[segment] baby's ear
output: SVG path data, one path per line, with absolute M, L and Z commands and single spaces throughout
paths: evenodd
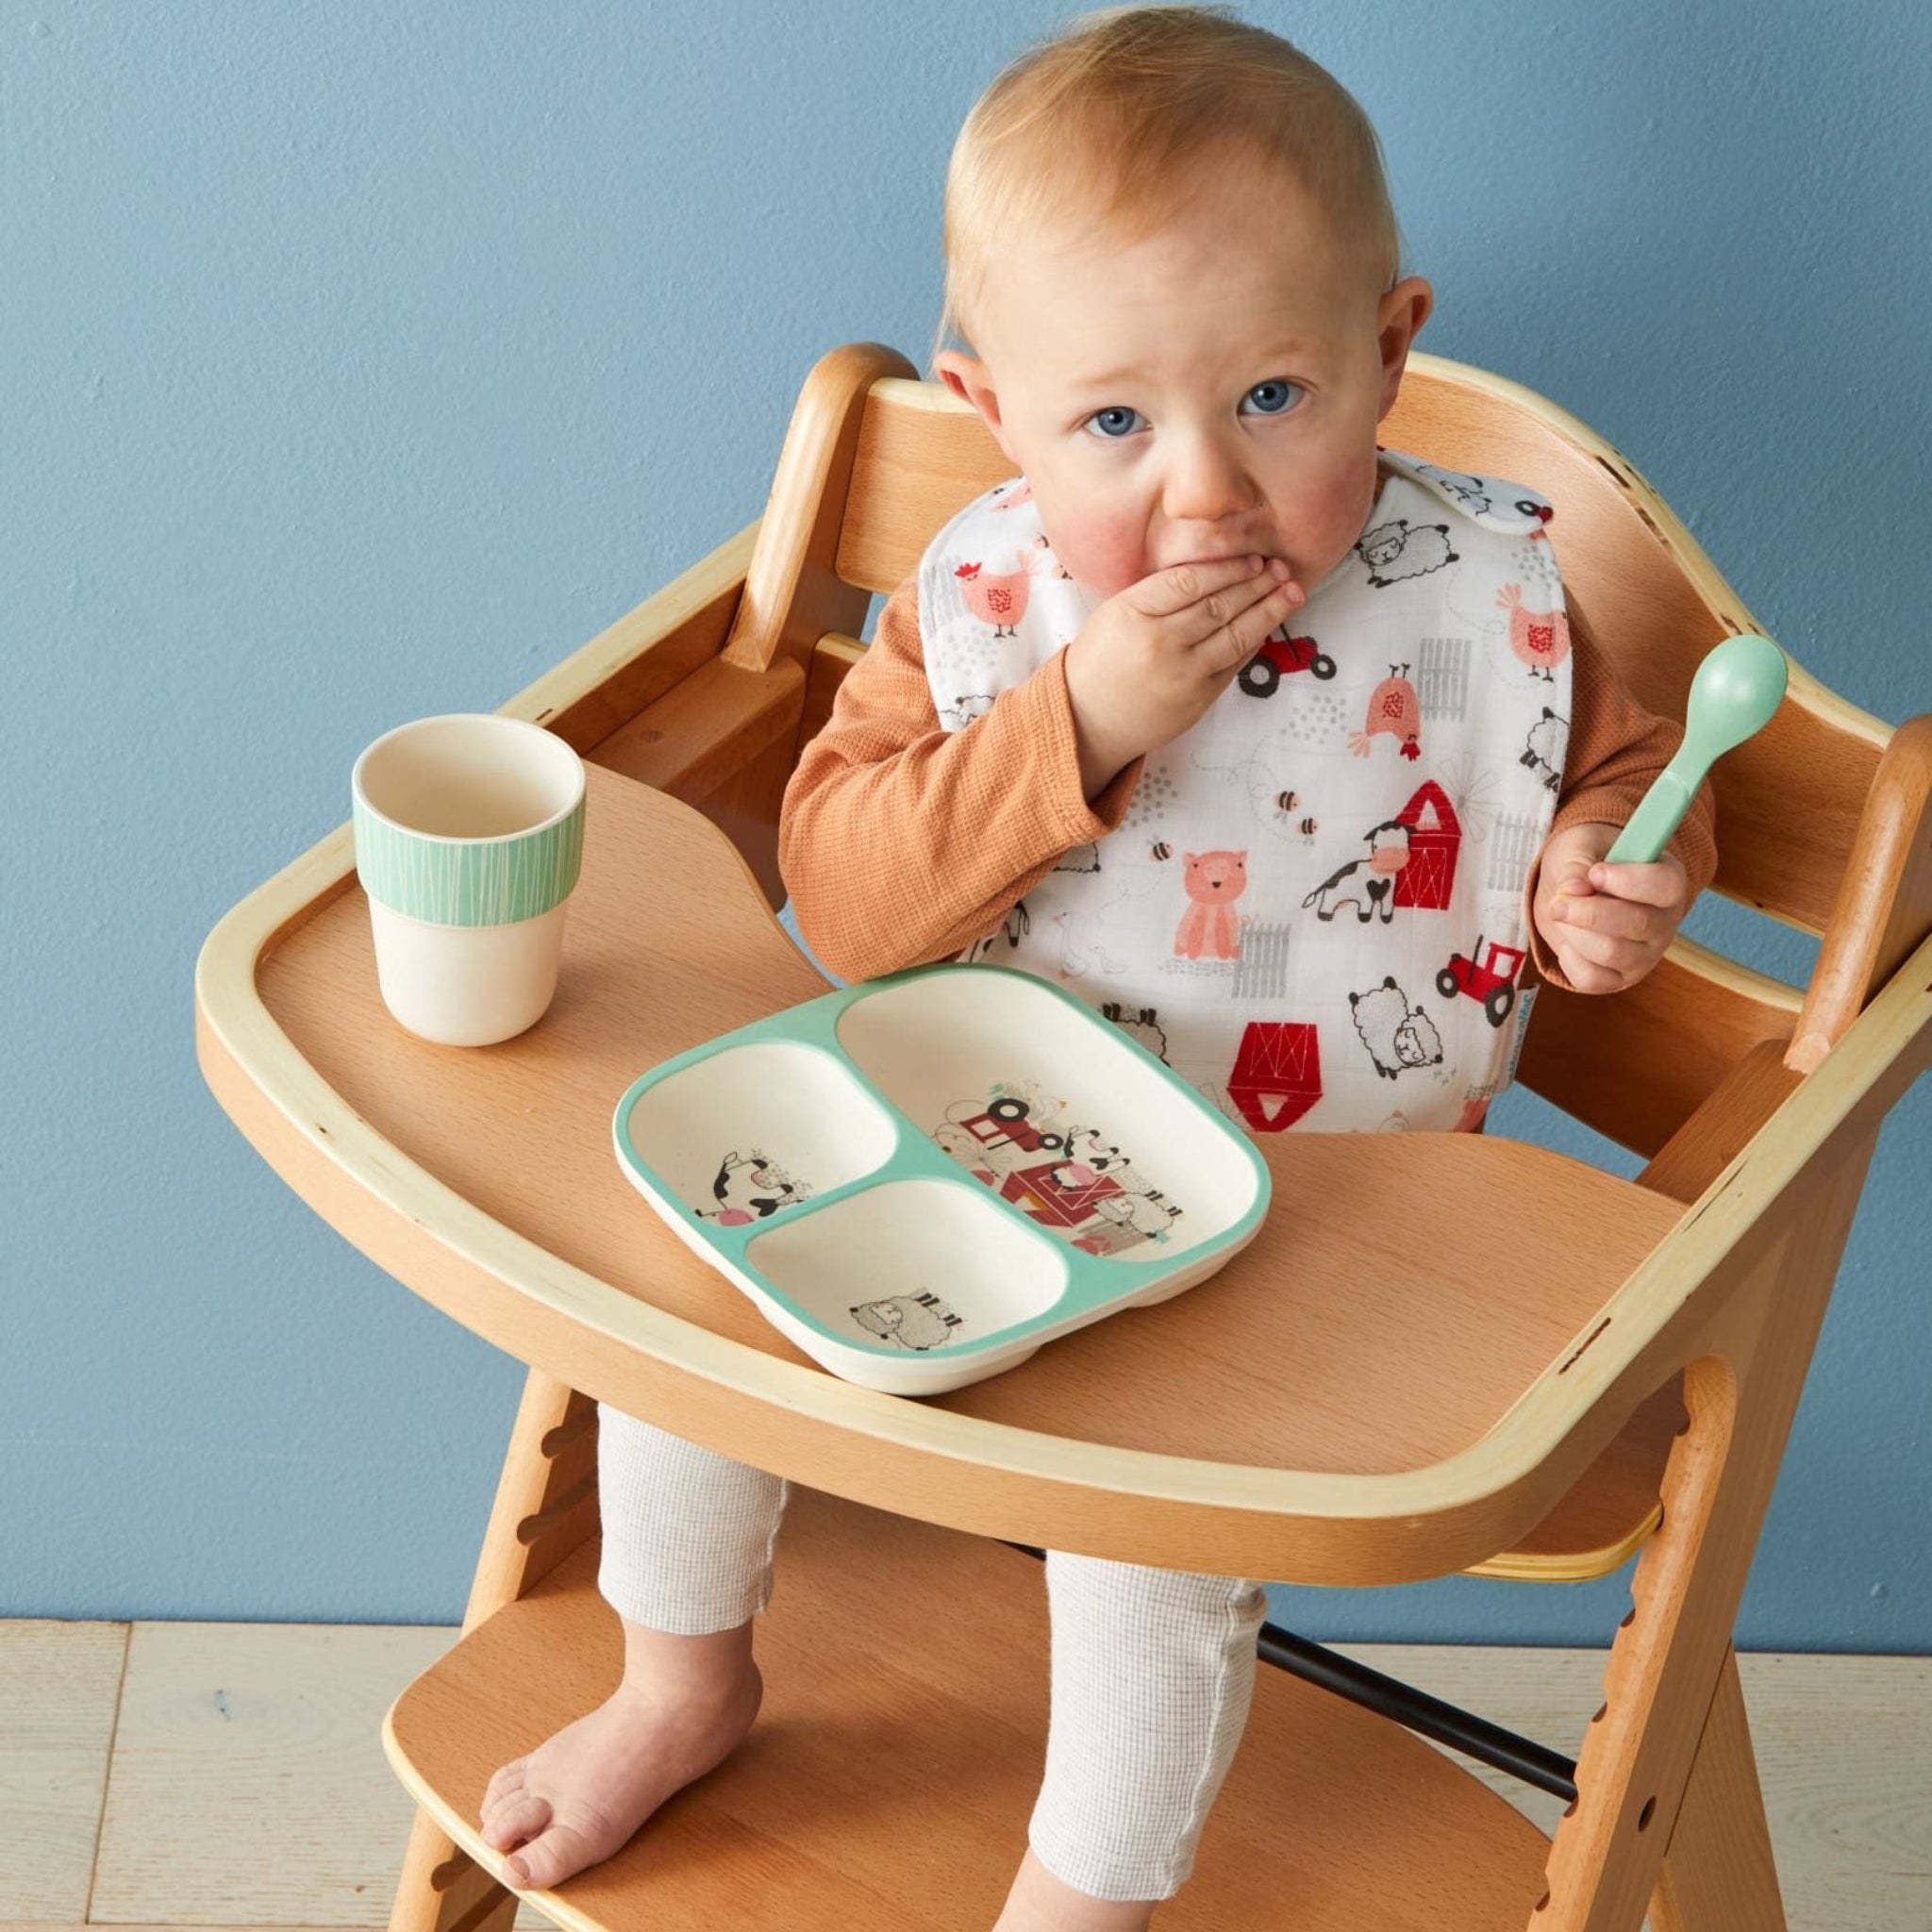
M 970 404 L 977 410 L 1008 460 L 1016 460 L 1004 427 L 997 395 L 985 362 L 962 351 L 949 349 L 939 352 L 933 359 L 934 371 L 954 393 Z
M 1378 351 L 1382 366 L 1383 388 L 1377 420 L 1384 418 L 1395 403 L 1411 344 L 1434 307 L 1431 284 L 1420 277 L 1411 276 L 1399 281 L 1381 297 L 1377 316 Z

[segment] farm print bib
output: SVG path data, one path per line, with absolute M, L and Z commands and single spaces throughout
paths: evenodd
M 1525 1009 L 1524 883 L 1553 822 L 1571 716 L 1570 641 L 1559 573 L 1545 530 L 1550 506 L 1529 490 L 1383 452 L 1384 487 L 1357 542 L 1189 732 L 1149 755 L 1124 823 L 1107 838 L 1074 849 L 967 957 L 1027 969 L 1086 997 L 1250 1131 L 1471 1128 L 1508 1078 Z M 1057 563 L 1023 477 L 975 498 L 939 532 L 922 559 L 918 590 L 925 666 L 935 708 L 945 728 L 962 730 L 1074 637 L 1097 603 Z

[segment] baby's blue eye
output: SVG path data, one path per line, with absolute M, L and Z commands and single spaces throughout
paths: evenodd
M 1283 379 L 1272 379 L 1255 385 L 1247 393 L 1244 402 L 1252 405 L 1257 412 L 1274 415 L 1286 413 L 1304 391 L 1300 386 Z
M 1104 439 L 1118 440 L 1130 432 L 1141 419 L 1137 411 L 1124 406 L 1115 406 L 1099 410 L 1088 419 L 1085 426 Z

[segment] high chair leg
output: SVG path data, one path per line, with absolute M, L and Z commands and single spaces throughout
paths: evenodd
M 466 1608 L 463 1629 L 467 1633 L 506 1605 L 518 1600 L 585 1540 L 596 1527 L 596 1408 L 593 1401 L 534 1369 L 526 1379 Z M 510 1932 L 518 1897 L 460 1850 L 426 1812 L 417 1812 L 390 1916 L 390 1932 Z
M 1684 1376 L 1689 1424 L 1674 1445 L 1662 1480 L 1663 1523 L 1640 1559 L 1632 1586 L 1633 1608 L 1612 1643 L 1604 1681 L 1604 1705 L 1587 1729 L 1576 1765 L 1577 1799 L 1557 1829 L 1547 1868 L 1549 1889 L 1529 1918 L 1530 1932 L 1640 1932 L 1654 1893 L 1664 1901 L 1657 1932 L 1783 1932 L 1786 1924 L 1767 1853 L 1743 1864 L 1757 1889 L 1730 1917 L 1695 1916 L 1724 1874 L 1718 1846 L 1744 1846 L 1763 1828 L 1761 1801 L 1744 1803 L 1739 1766 L 1751 1764 L 1730 1638 L 1750 1561 L 1875 1138 L 1876 1128 L 1856 1140 L 1796 1224 L 1747 1262 L 1749 1274 Z M 1659 1881 L 1681 1814 L 1687 1834 L 1668 1880 Z
M 461 1852 L 425 1812 L 416 1813 L 389 1922 L 390 1932 L 510 1932 L 518 1905 L 517 1897 Z
M 1786 1924 L 1735 1653 L 1728 1651 L 1650 1907 L 1652 1932 L 1754 1932 Z

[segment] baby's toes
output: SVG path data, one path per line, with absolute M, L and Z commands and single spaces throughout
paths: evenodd
M 584 1833 L 569 1824 L 556 1824 L 505 1862 L 509 1881 L 520 1890 L 551 1888 L 607 1855 L 591 1843 Z
M 529 1760 L 527 1756 L 510 1761 L 498 1768 L 490 1780 L 483 1798 L 482 1808 L 486 1812 L 494 1802 L 524 1785 Z
M 482 1822 L 482 1835 L 486 1843 L 495 1850 L 502 1851 L 535 1837 L 549 1825 L 552 1814 L 549 1801 L 526 1792 L 513 1792 L 503 1798 L 492 1810 L 487 1812 Z

